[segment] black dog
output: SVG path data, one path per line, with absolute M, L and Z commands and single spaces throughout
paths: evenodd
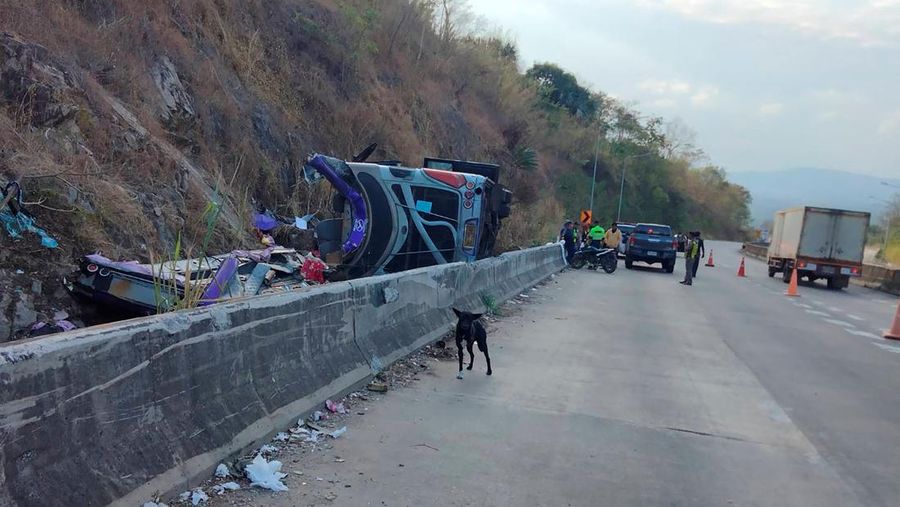
M 454 308 L 453 311 L 459 319 L 456 328 L 455 339 L 458 351 L 459 367 L 458 379 L 463 379 L 463 350 L 462 342 L 465 340 L 470 359 L 467 369 L 472 370 L 474 361 L 473 342 L 477 344 L 480 351 L 484 353 L 487 364 L 487 375 L 492 375 L 491 363 L 488 351 L 486 330 L 483 325 L 479 320 L 482 314 L 474 314 L 467 312 L 460 311 Z

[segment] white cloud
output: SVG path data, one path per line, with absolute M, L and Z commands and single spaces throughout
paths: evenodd
M 669 98 L 661 98 L 653 101 L 648 104 L 655 109 L 673 109 L 677 106 L 677 102 L 673 99 Z
M 704 86 L 696 91 L 690 98 L 691 102 L 694 106 L 701 107 L 710 105 L 719 94 L 718 88 L 713 86 Z
M 664 9 L 676 12 L 686 17 L 719 24 L 753 23 L 783 26 L 798 32 L 828 39 L 841 39 L 850 40 L 865 46 L 900 46 L 900 0 L 860 0 L 840 4 L 818 0 L 793 0 L 786 2 L 771 0 L 639 0 L 639 4 L 647 7 Z
M 761 105 L 758 110 L 759 114 L 763 116 L 774 116 L 778 115 L 783 111 L 784 107 L 782 103 L 778 102 L 769 102 Z
M 886 137 L 892 137 L 900 133 L 900 108 L 888 114 L 879 124 L 877 130 L 880 135 Z
M 689 83 L 682 81 L 675 80 L 671 81 L 661 80 L 649 79 L 641 82 L 638 86 L 641 90 L 659 95 L 682 94 L 686 94 L 690 92 L 692 87 Z

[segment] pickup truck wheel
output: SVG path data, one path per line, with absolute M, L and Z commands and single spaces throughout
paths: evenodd
M 633 266 L 633 262 L 630 258 L 629 260 L 626 256 L 625 263 L 626 270 L 627 269 L 631 270 Z
M 663 265 L 666 272 L 670 274 L 674 272 L 675 263 L 674 262 L 670 262 Z

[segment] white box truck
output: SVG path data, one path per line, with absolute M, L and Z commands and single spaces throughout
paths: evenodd
M 809 280 L 825 279 L 829 289 L 841 289 L 848 286 L 850 278 L 861 276 L 863 256 L 870 216 L 869 212 L 862 212 L 813 207 L 797 207 L 776 212 L 768 252 L 768 277 L 774 277 L 776 273 L 781 273 L 785 283 L 789 282 L 793 268 L 797 268 L 798 278 L 805 277 Z

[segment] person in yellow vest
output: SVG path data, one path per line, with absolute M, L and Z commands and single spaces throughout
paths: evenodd
M 616 222 L 612 222 L 610 229 L 605 232 L 604 241 L 607 248 L 611 248 L 617 250 L 621 242 L 621 232 L 618 228 Z
M 605 237 L 606 232 L 602 226 L 600 226 L 598 221 L 594 221 L 592 227 L 588 233 L 588 238 L 589 236 L 591 246 L 597 248 L 602 248 L 602 243 Z
M 685 275 L 684 280 L 679 283 L 684 285 L 691 286 L 692 284 L 694 259 L 695 260 L 699 254 L 699 243 L 693 231 L 686 237 L 685 246 Z

